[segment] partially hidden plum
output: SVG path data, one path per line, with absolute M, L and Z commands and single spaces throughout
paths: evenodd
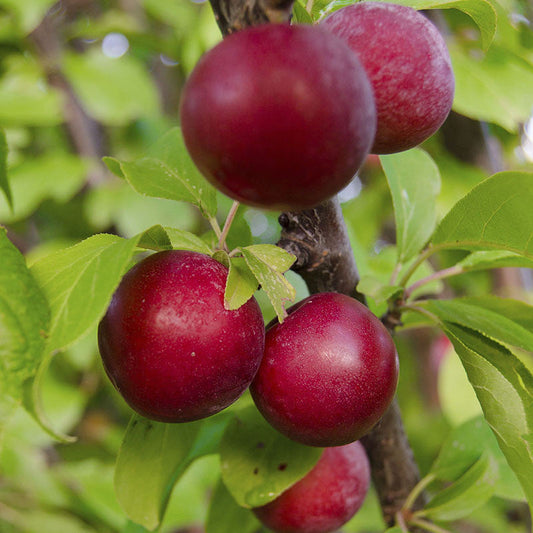
M 372 90 L 364 70 L 356 57 L 344 42 L 320 27 L 266 24 L 238 32 L 227 37 L 200 60 L 191 74 L 183 92 L 180 115 L 185 143 L 194 162 L 209 181 L 226 195 L 249 205 L 267 209 L 294 210 L 312 207 L 334 195 L 350 182 L 363 162 L 374 139 L 376 120 Z
M 322 22 L 323 26 L 345 41 L 356 54 L 363 65 L 372 84 L 377 112 L 377 131 L 371 153 L 385 154 L 402 151 L 418 145 L 438 130 L 448 115 L 452 105 L 455 83 L 449 54 L 444 40 L 438 30 L 427 18 L 411 7 L 385 3 L 368 1 L 346 6 L 331 14 Z
M 370 466 L 363 447 L 358 441 L 344 446 L 325 449 L 317 464 L 307 475 L 273 501 L 261 507 L 253 509 L 254 513 L 263 524 L 277 533 L 327 533 L 335 531 L 353 517 L 364 501 L 370 482 Z
M 208 256 L 193 252 L 173 250 L 156 253 L 137 263 L 123 278 L 99 327 L 98 336 L 100 351 L 105 369 L 113 384 L 132 408 L 145 417 L 164 422 L 183 422 L 195 420 L 217 413 L 235 401 L 247 389 L 259 366 L 264 346 L 264 322 L 258 305 L 253 297 L 239 309 L 230 311 L 224 308 L 224 292 L 228 269 Z

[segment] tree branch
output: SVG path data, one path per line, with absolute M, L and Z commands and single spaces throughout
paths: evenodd
M 217 22 L 223 35 L 226 35 L 240 30 L 246 27 L 270 22 L 275 23 L 282 23 L 290 20 L 294 0 L 210 0 Z

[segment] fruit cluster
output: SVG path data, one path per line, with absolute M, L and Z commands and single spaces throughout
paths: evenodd
M 451 109 L 454 91 L 454 78 L 446 45 L 436 27 L 421 14 L 410 7 L 378 2 L 361 2 L 335 11 L 318 26 L 265 25 L 248 29 L 227 37 L 200 60 L 185 86 L 181 108 L 181 121 L 186 144 L 194 162 L 212 184 L 227 195 L 246 204 L 268 209 L 295 210 L 312 207 L 334 195 L 351 181 L 368 153 L 386 154 L 409 149 L 423 142 L 439 128 Z
M 213 415 L 236 401 L 249 386 L 258 409 L 272 426 L 295 442 L 328 448 L 311 473 L 271 503 L 254 511 L 261 521 L 276 531 L 305 533 L 333 531 L 349 519 L 361 505 L 369 483 L 369 465 L 361 445 L 356 441 L 370 431 L 393 400 L 398 377 L 398 361 L 394 343 L 382 323 L 363 305 L 349 296 L 325 292 L 307 298 L 290 308 L 284 321 L 265 328 L 260 308 L 253 297 L 237 310 L 227 310 L 223 302 L 228 269 L 212 258 L 195 252 L 174 250 L 156 253 L 136 264 L 123 278 L 99 327 L 99 345 L 106 373 L 131 407 L 143 416 L 165 422 L 187 422 Z M 341 9 L 326 18 L 320 26 L 263 25 L 229 36 L 201 59 L 185 86 L 181 110 L 184 137 L 191 156 L 205 176 L 224 193 L 249 205 L 277 209 L 299 209 L 313 206 L 339 192 L 352 178 L 369 152 L 388 153 L 414 147 L 436 131 L 450 111 L 454 82 L 446 47 L 436 29 L 424 17 L 410 8 L 367 1 Z

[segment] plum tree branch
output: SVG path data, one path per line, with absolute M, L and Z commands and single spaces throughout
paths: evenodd
M 293 267 L 304 279 L 312 293 L 328 291 L 333 291 L 353 296 L 363 302 L 363 297 L 355 291 L 359 278 L 353 253 L 338 199 L 331 199 L 312 209 L 282 213 L 279 220 L 282 227 L 281 239 L 278 244 L 296 256 L 297 260 Z M 394 525 L 396 513 L 400 511 L 407 497 L 420 480 L 420 475 L 405 433 L 398 404 L 394 401 L 383 418 L 369 435 L 362 440 L 372 465 L 372 475 L 380 500 L 385 521 L 389 525 Z M 268 22 L 286 22 L 290 19 L 293 0 L 210 0 L 221 31 L 225 35 L 252 25 Z M 411 509 L 420 509 L 425 498 L 421 495 Z

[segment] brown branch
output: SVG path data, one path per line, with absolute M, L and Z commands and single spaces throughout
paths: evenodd
M 282 227 L 281 239 L 278 244 L 297 256 L 297 260 L 293 268 L 303 277 L 312 293 L 328 291 L 340 292 L 362 299 L 355 289 L 359 278 L 338 199 L 332 199 L 312 209 L 295 212 L 282 213 L 279 220 Z M 382 419 L 370 434 L 362 440 L 372 465 L 372 475 L 380 500 L 385 521 L 389 526 L 395 523 L 395 515 L 401 508 L 405 499 L 419 480 L 419 473 L 404 430 L 398 405 L 395 400 Z M 290 20 L 291 0 L 210 0 L 219 25 L 224 35 L 251 25 L 267 22 L 281 22 Z M 420 508 L 423 497 L 415 505 L 415 509 Z
M 277 23 L 289 22 L 292 11 L 292 7 L 294 0 L 210 0 L 217 22 L 223 35 L 226 35 L 240 30 L 246 27 L 270 22 Z

